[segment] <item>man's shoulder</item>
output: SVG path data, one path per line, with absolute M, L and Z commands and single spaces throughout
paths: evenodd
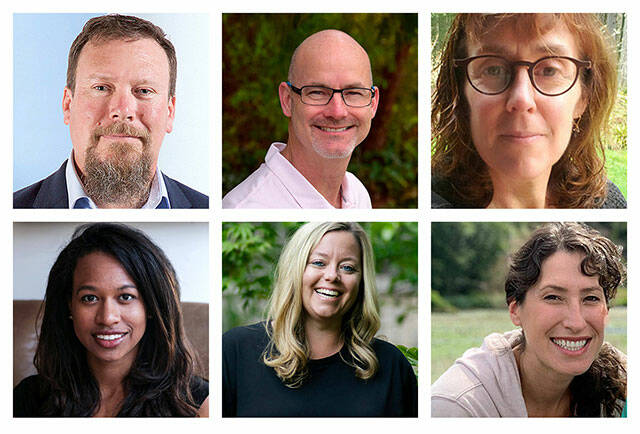
M 171 178 L 163 173 L 164 182 L 169 196 L 169 200 L 172 208 L 176 209 L 187 208 L 203 208 L 205 209 L 209 207 L 209 200 L 208 196 L 193 189 Z
M 298 207 L 297 204 L 282 182 L 280 178 L 274 174 L 266 164 L 261 164 L 261 166 L 252 173 L 223 197 L 222 208 L 283 208 L 283 201 L 293 203 L 286 207 Z
M 17 191 L 13 195 L 13 207 L 17 209 L 22 208 L 68 208 L 68 196 L 65 176 L 66 160 L 59 169 L 48 177 Z
M 347 171 L 345 174 L 345 180 L 343 183 L 343 193 L 347 202 L 351 204 L 349 207 L 354 208 L 363 208 L 368 209 L 372 208 L 371 200 L 368 191 L 362 182 L 352 173 Z

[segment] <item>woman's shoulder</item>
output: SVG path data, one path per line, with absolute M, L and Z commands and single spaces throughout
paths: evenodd
M 48 389 L 46 380 L 39 375 L 32 375 L 22 380 L 14 389 L 13 395 L 14 417 L 33 417 L 39 415 L 41 405 L 46 395 Z
M 224 353 L 233 352 L 243 352 L 251 350 L 252 351 L 256 350 L 261 352 L 269 342 L 269 337 L 266 331 L 265 322 L 261 322 L 250 325 L 236 327 L 224 333 L 222 337 L 223 349 Z
M 519 330 L 503 334 L 495 333 L 485 337 L 482 347 L 469 349 L 432 384 L 432 415 L 436 417 L 481 416 L 493 417 L 504 416 L 522 416 L 527 414 L 522 396 L 516 362 L 512 349 L 519 336 Z
M 202 377 L 198 376 L 192 377 L 190 387 L 192 396 L 196 405 L 200 406 L 209 395 L 209 382 Z
M 626 200 L 624 196 L 620 190 L 611 180 L 607 179 L 607 186 L 606 184 L 607 193 L 605 199 L 601 208 L 606 209 L 622 209 L 627 208 L 627 204 Z

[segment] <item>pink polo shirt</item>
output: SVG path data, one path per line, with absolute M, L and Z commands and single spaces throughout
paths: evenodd
M 260 167 L 224 197 L 222 203 L 222 208 L 302 208 L 309 209 L 334 208 L 313 186 L 281 153 L 287 144 L 275 142 L 270 146 L 264 162 Z M 342 208 L 371 208 L 371 200 L 365 187 L 353 174 L 346 172 L 341 186 L 342 198 Z

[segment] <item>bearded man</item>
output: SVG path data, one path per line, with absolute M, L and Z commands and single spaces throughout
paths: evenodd
M 72 44 L 69 54 L 66 85 L 63 96 L 64 121 L 69 127 L 73 149 L 70 157 L 53 175 L 14 193 L 14 208 L 208 208 L 208 197 L 162 174 L 157 165 L 160 148 L 165 134 L 172 131 L 175 112 L 177 63 L 175 50 L 162 29 L 148 21 L 133 16 L 108 15 L 90 19 Z

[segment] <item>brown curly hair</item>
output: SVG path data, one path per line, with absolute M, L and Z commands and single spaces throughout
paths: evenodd
M 594 14 L 457 14 L 448 32 L 447 41 L 438 66 L 439 71 L 435 88 L 432 94 L 432 172 L 435 180 L 441 180 L 452 188 L 452 200 L 466 207 L 486 207 L 492 199 L 493 189 L 487 166 L 480 157 L 471 139 L 468 105 L 464 97 L 465 81 L 463 71 L 454 67 L 454 59 L 468 57 L 467 44 L 480 39 L 490 31 L 500 26 L 511 25 L 517 27 L 518 33 L 540 36 L 559 25 L 564 25 L 575 36 L 580 58 L 592 61 L 592 68 L 581 72 L 580 82 L 588 99 L 587 107 L 576 125 L 568 146 L 560 160 L 553 166 L 550 177 L 548 191 L 551 206 L 562 208 L 596 208 L 601 206 L 606 195 L 606 176 L 604 168 L 604 151 L 602 137 L 617 94 L 616 62 L 611 40 L 602 29 L 602 24 Z

